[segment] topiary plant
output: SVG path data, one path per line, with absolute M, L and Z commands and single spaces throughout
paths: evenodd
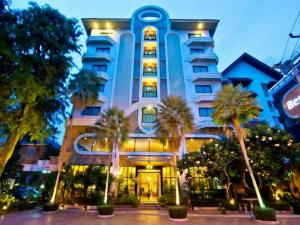
M 253 208 L 253 212 L 256 219 L 256 220 L 269 221 L 276 221 L 277 219 L 276 220 L 275 210 L 273 208 L 267 207 L 262 208 L 262 207 L 257 206 Z

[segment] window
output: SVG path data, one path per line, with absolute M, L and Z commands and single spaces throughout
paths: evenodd
M 107 70 L 107 65 L 93 65 L 92 67 L 92 71 L 99 72 L 106 72 Z
M 274 113 L 275 107 L 274 109 L 274 105 L 272 101 L 267 101 L 267 103 L 272 113 L 273 111 Z
M 264 83 L 261 84 L 261 85 L 263 89 L 265 96 L 269 96 L 268 89 L 268 85 Z
M 188 36 L 190 38 L 195 38 L 203 36 L 202 35 L 198 33 L 189 33 Z
M 144 57 L 156 57 L 156 50 L 144 50 Z
M 119 190 L 123 192 L 128 191 L 130 195 L 135 193 L 135 187 L 136 171 L 136 167 L 120 167 L 120 175 L 121 173 L 120 180 L 121 181 L 120 183 Z M 129 190 L 126 190 L 127 189 Z
M 146 76 L 157 76 L 157 65 L 155 64 L 146 64 L 148 63 L 144 64 L 143 71 L 143 75 Z
M 196 94 L 197 93 L 212 93 L 212 90 L 211 85 L 195 85 Z
M 190 54 L 195 54 L 204 53 L 204 49 L 202 48 L 191 48 L 190 50 Z
M 142 122 L 145 123 L 154 123 L 156 121 L 157 109 L 153 107 L 145 107 L 147 108 L 142 108 Z
M 199 108 L 199 116 L 202 117 L 210 117 L 213 112 L 213 108 Z
M 162 176 L 163 180 L 162 185 L 162 190 L 163 194 L 164 194 L 176 191 L 175 190 L 175 182 L 174 167 L 163 167 L 162 170 Z
M 208 66 L 193 66 L 193 72 L 195 73 L 204 72 L 208 72 Z
M 100 113 L 101 107 L 95 106 L 88 106 L 86 107 L 85 107 L 82 113 L 83 116 L 96 116 L 100 115 Z
M 99 87 L 99 92 L 104 92 L 104 90 L 105 84 L 100 84 Z
M 96 52 L 99 53 L 104 53 L 109 54 L 110 52 L 110 48 L 96 48 Z
M 157 96 L 157 88 L 158 87 L 154 86 L 147 85 L 143 86 L 143 97 L 150 98 L 156 98 Z
M 148 28 L 150 29 L 145 30 L 144 35 L 144 40 L 156 40 L 156 30 L 154 29 Z

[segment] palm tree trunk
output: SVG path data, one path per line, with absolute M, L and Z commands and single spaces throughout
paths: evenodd
M 109 179 L 111 164 L 111 157 L 112 159 L 111 152 L 112 152 L 110 149 L 109 154 L 108 167 L 106 179 L 105 191 L 104 200 L 104 204 L 107 204 L 108 202 L 108 192 L 109 186 L 108 188 L 109 184 Z
M 57 191 L 58 185 L 60 178 L 62 167 L 62 163 L 61 166 L 59 161 L 58 159 L 57 166 L 58 171 L 55 184 L 51 198 L 50 202 L 53 203 L 54 203 Z M 73 123 L 73 117 L 72 115 L 69 126 L 66 129 L 66 135 L 64 139 L 65 139 L 64 142 L 66 141 L 68 143 L 66 139 L 67 139 L 69 135 L 70 137 L 69 133 L 71 130 Z M 59 157 L 62 157 L 63 156 L 63 152 L 61 152 L 60 151 Z M 61 150 L 63 151 L 63 149 Z
M 241 133 L 241 128 L 237 120 L 233 120 L 234 128 L 235 132 L 239 142 L 244 159 L 245 162 L 251 178 L 258 200 L 260 207 L 265 207 L 257 184 L 251 167 L 247 153 L 246 147 L 245 146 L 244 139 Z
M 0 150 L 0 178 L 4 170 L 6 165 L 8 161 L 11 157 L 19 140 L 21 137 L 22 136 L 18 133 L 18 129 L 14 134 L 11 134 L 6 142 Z
M 176 201 L 176 205 L 179 206 L 180 204 L 179 188 L 178 184 L 179 182 L 178 183 L 177 168 L 177 158 L 175 150 L 173 153 L 173 159 L 174 169 L 175 183 L 175 187 Z

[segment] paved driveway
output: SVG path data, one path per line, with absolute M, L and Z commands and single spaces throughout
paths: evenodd
M 72 211 L 62 210 L 55 214 L 43 215 L 37 210 L 33 210 L 29 211 L 26 211 L 8 214 L 0 217 L 0 225 L 160 225 L 158 224 L 167 225 L 179 224 L 184 225 L 248 225 L 259 224 L 246 216 L 240 215 L 193 215 L 189 216 L 188 221 L 182 222 L 176 222 L 170 221 L 167 215 L 167 212 L 162 210 L 154 211 L 134 211 L 130 210 L 126 211 L 120 211 L 116 212 L 114 217 L 109 219 L 103 219 L 97 218 L 97 214 L 83 211 Z M 285 217 L 279 217 L 280 225 L 300 225 L 300 217 L 293 216 L 291 217 L 283 216 Z

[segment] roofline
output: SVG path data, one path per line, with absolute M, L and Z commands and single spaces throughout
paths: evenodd
M 281 73 L 272 68 L 268 65 L 254 57 L 249 54 L 245 52 L 233 62 L 226 68 L 225 68 L 221 74 L 223 75 L 229 72 L 235 65 L 241 61 L 245 61 L 256 68 L 265 73 L 276 80 L 276 81 L 280 80 L 283 76 Z

